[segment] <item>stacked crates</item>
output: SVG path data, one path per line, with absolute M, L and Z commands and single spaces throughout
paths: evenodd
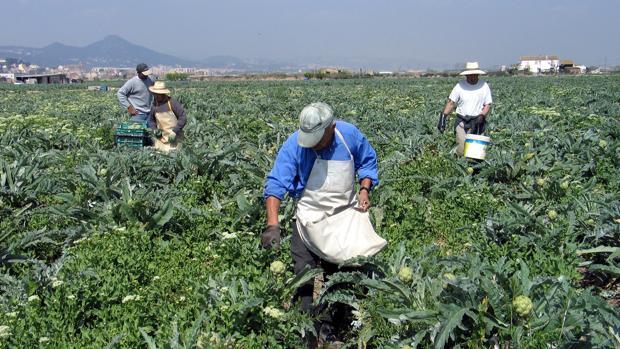
M 127 146 L 137 148 L 147 145 L 148 137 L 147 126 L 146 122 L 131 122 L 124 122 L 118 125 L 115 130 L 115 142 L 117 146 Z

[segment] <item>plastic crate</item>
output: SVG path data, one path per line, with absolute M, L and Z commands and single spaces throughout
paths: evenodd
M 144 146 L 146 142 L 146 138 L 142 137 L 138 137 L 124 136 L 116 135 L 115 138 L 115 142 L 117 146 L 127 146 L 137 148 L 142 147 Z
M 118 125 L 115 130 L 115 142 L 117 146 L 143 147 L 147 143 L 148 135 L 147 130 L 147 126 L 146 122 L 125 122 Z

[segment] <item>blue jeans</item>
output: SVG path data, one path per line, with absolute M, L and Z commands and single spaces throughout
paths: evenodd
M 149 115 L 145 113 L 140 113 L 136 115 L 134 115 L 132 116 L 130 120 L 130 121 L 139 122 L 145 122 L 149 119 L 148 118 Z

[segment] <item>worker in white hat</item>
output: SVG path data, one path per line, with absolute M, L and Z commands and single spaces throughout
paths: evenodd
M 148 127 L 152 129 L 155 137 L 154 142 L 155 148 L 162 151 L 167 152 L 178 148 L 183 137 L 183 129 L 186 123 L 186 117 L 184 109 L 180 103 L 168 95 L 172 92 L 166 86 L 164 81 L 156 81 L 154 85 L 148 88 L 155 98 L 148 119 Z
M 438 130 L 442 133 L 445 131 L 448 116 L 456 106 L 457 117 L 454 126 L 457 144 L 457 154 L 463 156 L 465 139 L 467 134 L 483 134 L 485 130 L 485 124 L 489 114 L 492 102 L 492 97 L 490 89 L 487 83 L 479 80 L 479 75 L 487 74 L 479 68 L 478 62 L 467 62 L 465 70 L 459 74 L 466 77 L 466 80 L 459 81 L 453 89 L 449 96 L 446 104 L 439 116 Z
M 265 248 L 278 248 L 281 240 L 281 231 L 278 213 L 281 202 L 287 194 L 297 200 L 295 216 L 292 222 L 291 252 L 296 275 L 301 273 L 305 267 L 322 267 L 326 277 L 337 271 L 339 263 L 358 256 L 372 256 L 378 252 L 388 243 L 376 234 L 370 222 L 367 210 L 370 206 L 370 193 L 378 183 L 378 174 L 376 153 L 364 135 L 352 124 L 334 119 L 333 110 L 328 104 L 318 102 L 306 106 L 299 115 L 300 126 L 298 131 L 289 136 L 280 149 L 271 172 L 267 176 L 264 192 L 267 218 L 267 227 L 261 237 L 261 245 Z M 312 311 L 313 282 L 309 281 L 297 289 L 296 298 L 300 300 L 302 309 L 308 312 Z M 333 327 L 338 321 L 323 313 L 323 321 L 317 324 L 319 336 L 318 342 L 332 340 Z M 311 338 L 307 344 L 314 348 L 318 341 Z

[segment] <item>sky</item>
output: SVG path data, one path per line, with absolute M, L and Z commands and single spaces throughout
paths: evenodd
M 84 46 L 113 34 L 163 53 L 196 60 L 218 55 L 230 55 L 245 59 L 261 59 L 282 62 L 310 62 L 320 60 L 341 64 L 371 65 L 381 61 L 384 65 L 410 68 L 455 67 L 467 61 L 479 61 L 482 67 L 514 64 L 524 55 L 556 55 L 586 65 L 620 65 L 620 26 L 617 19 L 620 8 L 620 0 L 385 0 L 381 1 L 359 0 L 167 0 L 2 0 L 2 18 L 0 22 L 0 45 L 42 47 L 57 42 L 77 46 Z

